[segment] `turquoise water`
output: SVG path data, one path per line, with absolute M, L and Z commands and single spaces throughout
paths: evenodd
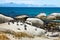
M 49 8 L 51 7 L 0 7 L 0 14 L 2 14 L 13 17 L 20 15 L 27 15 L 31 17 L 35 17 L 37 15 L 42 12 L 46 13 L 48 15 L 54 12 L 56 12 L 60 13 L 60 8 L 53 7 Z

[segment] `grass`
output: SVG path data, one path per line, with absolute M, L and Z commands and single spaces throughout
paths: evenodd
M 0 32 L 0 40 L 10 40 L 5 34 L 5 33 Z
M 31 38 L 35 38 L 33 36 L 25 32 L 15 32 L 11 30 L 7 30 L 9 31 L 0 31 L 1 32 L 6 34 L 10 34 L 17 38 L 26 37 Z
M 23 37 L 34 38 L 33 36 L 28 34 L 24 32 L 17 32 L 16 34 L 15 32 L 15 37 L 19 38 Z
M 13 33 L 14 38 L 18 38 L 19 39 L 23 37 L 23 38 L 27 38 L 25 37 L 30 38 L 34 38 L 32 39 L 39 37 L 37 36 L 35 37 L 25 32 L 17 32 Z M 9 34 L 11 33 L 5 33 L 7 32 L 3 33 L 5 32 L 0 32 L 0 40 L 11 40 L 4 34 Z M 43 38 L 41 39 L 45 38 L 50 39 L 48 37 L 42 36 L 38 38 Z M 56 40 L 60 40 L 60 38 L 58 39 L 54 39 Z M 13 34 L 11 34 L 11 35 L 12 35 Z

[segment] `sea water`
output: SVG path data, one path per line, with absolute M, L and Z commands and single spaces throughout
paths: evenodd
M 3 14 L 11 17 L 15 17 L 21 15 L 28 15 L 30 17 L 34 17 L 40 13 L 43 13 L 41 12 L 46 13 L 47 16 L 52 13 L 56 13 L 54 12 L 59 13 L 60 13 L 60 8 L 58 7 L 0 7 L 0 14 Z

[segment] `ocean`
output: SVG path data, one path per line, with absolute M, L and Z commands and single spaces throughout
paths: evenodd
M 58 7 L 0 7 L 0 14 L 3 14 L 11 17 L 15 17 L 21 15 L 27 15 L 31 17 L 34 17 L 40 13 L 44 12 L 45 14 L 46 12 L 47 16 L 52 13 L 56 13 L 54 12 L 59 13 L 60 13 L 60 8 Z

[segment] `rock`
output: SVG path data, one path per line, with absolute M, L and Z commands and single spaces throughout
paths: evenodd
M 53 14 L 49 14 L 55 16 L 60 16 L 60 13 L 51 13 Z
M 60 18 L 60 13 L 54 13 L 50 14 L 47 18 L 47 19 L 52 20 L 59 20 Z
M 14 17 L 18 19 L 28 17 L 27 15 L 22 15 L 20 16 Z
M 15 17 L 15 19 L 22 21 L 24 21 L 29 17 L 26 15 L 23 15 Z
M 46 19 L 46 14 L 45 13 L 41 13 L 36 16 L 37 18 Z
M 27 18 L 26 23 L 29 23 L 30 21 L 30 25 L 31 23 L 34 27 L 35 26 L 39 27 L 44 25 L 44 23 L 41 19 L 35 18 Z
M 59 32 L 60 30 L 60 26 L 58 26 Z
M 0 23 L 7 22 L 9 22 L 11 20 L 15 20 L 13 18 L 0 14 Z
M 51 15 L 46 18 L 49 20 L 55 20 L 56 18 L 56 16 L 53 16 Z
M 58 37 L 59 35 L 59 33 L 57 32 L 52 32 L 54 33 L 50 32 L 46 34 L 47 36 L 52 37 Z
M 19 26 L 15 24 L 17 23 L 15 21 L 13 25 L 11 22 L 9 26 L 7 23 L 4 23 L 0 24 L 0 31 L 2 31 L 6 33 L 13 34 L 16 32 L 25 32 L 34 36 L 40 36 L 45 35 L 46 31 L 44 29 L 38 28 L 36 27 L 25 23 L 24 25 L 24 22 L 22 26 L 20 21 L 19 23 L 18 21 Z M 25 29 L 26 26 L 26 31 Z M 18 30 L 18 28 L 19 28 L 19 29 Z

